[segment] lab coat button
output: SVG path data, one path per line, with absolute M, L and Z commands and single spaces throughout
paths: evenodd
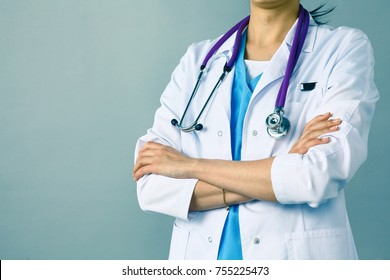
M 222 131 L 218 131 L 218 136 L 221 136 L 219 137 L 223 136 L 223 132 Z
M 253 130 L 252 134 L 253 136 L 257 136 L 258 135 L 258 131 L 257 130 Z
M 256 237 L 256 238 L 253 239 L 253 243 L 256 245 L 258 245 L 260 243 L 260 239 Z
M 210 235 L 208 238 L 209 243 L 212 243 L 212 237 Z

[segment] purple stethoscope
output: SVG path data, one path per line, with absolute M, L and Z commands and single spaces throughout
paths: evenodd
M 199 131 L 203 129 L 203 125 L 198 122 L 213 96 L 216 92 L 232 68 L 237 58 L 242 34 L 249 22 L 249 16 L 239 22 L 220 38 L 214 46 L 210 50 L 206 56 L 200 68 L 200 72 L 193 90 L 180 121 L 180 122 L 176 119 L 171 119 L 171 124 L 179 128 L 184 132 Z M 300 5 L 298 22 L 286 68 L 286 72 L 277 96 L 274 112 L 269 115 L 266 119 L 267 132 L 272 138 L 279 139 L 288 133 L 290 127 L 290 123 L 287 118 L 284 117 L 284 107 L 287 94 L 287 91 L 292 73 L 300 55 L 309 27 L 309 12 Z M 192 124 L 188 126 L 183 126 L 182 124 L 190 105 L 196 94 L 199 88 L 206 66 L 210 59 L 218 50 L 236 31 L 235 41 L 231 58 L 226 62 L 222 73 L 198 115 Z

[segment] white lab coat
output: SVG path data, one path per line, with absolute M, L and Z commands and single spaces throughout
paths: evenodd
M 275 156 L 271 170 L 272 184 L 278 203 L 257 200 L 240 205 L 239 213 L 243 259 L 356 259 L 357 255 L 345 205 L 344 188 L 367 157 L 367 139 L 376 101 L 379 96 L 373 80 L 373 53 L 369 40 L 362 31 L 345 27 L 334 29 L 328 26 L 319 26 L 311 19 L 309 32 L 300 57 L 290 82 L 284 113 L 293 125 L 288 135 L 280 140 L 273 139 L 266 132 L 265 119 L 274 109 L 276 97 L 283 77 L 295 30 L 295 24 L 265 70 L 252 95 L 244 122 L 242 140 L 242 160 L 256 160 Z M 230 101 L 234 69 L 223 83 L 209 108 L 199 121 L 205 128 L 198 132 L 184 133 L 171 125 L 171 118 L 180 119 L 197 78 L 200 64 L 216 40 L 192 44 L 181 60 L 161 98 L 161 107 L 157 110 L 153 126 L 137 143 L 136 152 L 147 140 L 169 145 L 191 157 L 231 160 L 230 127 Z M 143 210 L 160 213 L 175 217 L 169 259 L 216 259 L 223 226 L 228 212 L 225 208 L 200 212 L 189 212 L 189 205 L 197 179 L 174 179 L 151 174 L 138 180 L 137 191 L 140 206 Z M 287 153 L 300 136 L 306 123 L 316 116 L 330 111 L 335 117 L 343 120 L 339 131 L 330 134 L 331 143 L 313 147 L 304 155 Z M 234 39 L 233 35 L 220 49 L 215 56 L 220 58 L 215 59 L 189 111 L 185 124 L 193 121 L 221 73 L 225 60 L 220 54 L 230 56 Z M 301 91 L 301 83 L 316 82 L 315 90 Z

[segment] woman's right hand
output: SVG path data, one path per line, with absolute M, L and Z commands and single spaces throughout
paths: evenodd
M 321 115 L 317 116 L 305 125 L 304 130 L 301 136 L 297 142 L 293 146 L 289 153 L 307 154 L 308 149 L 317 145 L 329 143 L 331 139 L 328 137 L 322 138 L 319 136 L 330 132 L 334 132 L 338 130 L 341 123 L 341 119 L 330 119 L 332 114 L 328 112 L 328 113 Z

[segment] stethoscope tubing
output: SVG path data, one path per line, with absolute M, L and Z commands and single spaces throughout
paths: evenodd
M 221 37 L 208 53 L 205 58 L 200 68 L 200 72 L 196 83 L 179 123 L 176 119 L 171 120 L 172 125 L 179 127 L 183 132 L 190 132 L 195 130 L 199 130 L 203 129 L 203 125 L 198 123 L 198 121 L 203 114 L 205 110 L 210 102 L 212 98 L 228 74 L 231 70 L 236 60 L 238 53 L 238 48 L 240 44 L 241 36 L 243 31 L 249 23 L 249 16 L 242 20 L 234 26 L 226 33 Z M 198 91 L 204 72 L 208 62 L 215 53 L 229 37 L 233 35 L 236 31 L 237 32 L 234 45 L 232 57 L 227 61 L 223 69 L 223 72 L 217 81 L 213 89 L 209 95 L 206 101 L 198 115 L 192 124 L 188 126 L 184 127 L 182 124 L 183 121 L 191 103 L 195 96 Z
M 228 74 L 232 69 L 238 55 L 242 34 L 247 25 L 249 24 L 250 16 L 248 16 L 235 25 L 220 38 L 209 51 L 203 61 L 200 67 L 200 71 L 198 78 L 179 123 L 176 118 L 171 120 L 171 125 L 176 126 L 184 132 L 198 131 L 203 129 L 203 125 L 197 123 L 220 86 Z M 298 21 L 295 32 L 293 42 L 288 60 L 284 77 L 275 102 L 275 111 L 267 119 L 267 130 L 271 137 L 278 138 L 287 134 L 289 127 L 289 123 L 287 119 L 283 117 L 286 98 L 290 79 L 301 52 L 308 32 L 310 16 L 308 12 L 300 5 Z M 218 50 L 236 31 L 236 35 L 231 58 L 226 61 L 221 75 L 210 93 L 205 103 L 193 123 L 187 126 L 182 125 L 191 103 L 195 97 L 199 89 L 200 85 L 205 69 L 211 58 Z M 277 113 L 281 122 L 273 126 L 268 124 L 268 119 Z M 286 126 L 282 125 L 284 120 L 286 122 Z
M 294 37 L 290 55 L 287 63 L 285 75 L 282 82 L 281 86 L 279 90 L 275 104 L 275 110 L 283 110 L 287 96 L 287 92 L 292 73 L 300 55 L 302 50 L 303 46 L 305 40 L 302 40 L 302 38 L 306 38 L 309 26 L 309 13 L 305 9 L 301 8 L 299 14 L 299 18 L 303 18 L 303 20 L 299 20 L 297 24 L 296 30 Z
M 232 69 L 233 66 L 236 60 L 238 53 L 239 44 L 241 37 L 242 32 L 244 28 L 248 25 L 250 17 L 251 16 L 248 16 L 242 20 L 235 25 L 222 36 L 214 45 L 210 50 L 203 61 L 201 66 L 201 70 L 203 70 L 204 69 L 211 58 L 226 41 L 236 32 L 237 32 L 233 49 L 233 54 L 231 58 L 226 64 L 225 66 L 231 69 Z M 241 32 L 238 31 L 241 30 Z

